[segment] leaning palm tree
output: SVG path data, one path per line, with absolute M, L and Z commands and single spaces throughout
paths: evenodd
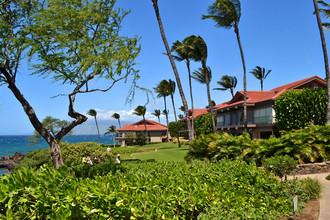
M 323 16 L 327 18 L 328 19 L 330 19 L 330 4 L 329 4 L 324 1 L 320 0 L 316 2 L 320 3 L 323 6 L 327 8 L 319 8 L 319 10 Z M 329 30 L 330 28 L 330 23 L 328 22 L 324 23 L 322 23 L 322 26 L 327 30 Z
M 211 70 L 207 67 L 206 63 L 208 55 L 207 45 L 202 37 L 191 35 L 189 39 L 189 43 L 191 44 L 194 49 L 194 60 L 197 61 L 201 62 L 202 66 L 202 71 L 201 73 L 205 72 L 209 73 L 209 74 L 204 74 L 206 86 L 207 86 L 207 91 L 208 103 L 210 107 L 212 119 L 212 123 L 213 131 L 214 133 L 216 130 L 214 115 L 213 106 L 211 101 L 209 85 L 211 78 L 210 79 L 208 75 L 212 73 L 208 70 Z
M 327 84 L 328 103 L 327 110 L 327 117 L 326 124 L 330 124 L 330 81 L 329 64 L 327 50 L 325 38 L 322 26 L 322 23 L 320 15 L 319 8 L 317 2 L 317 0 L 313 0 L 314 4 L 315 12 L 319 29 L 322 46 L 324 59 L 326 76 Z M 323 3 L 322 1 L 319 3 Z
M 228 29 L 233 28 L 236 36 L 240 51 L 243 68 L 244 75 L 243 76 L 244 98 L 243 108 L 244 122 L 244 131 L 247 132 L 247 88 L 245 60 L 241 43 L 240 38 L 238 25 L 240 20 L 241 14 L 241 6 L 239 0 L 215 0 L 215 2 L 209 6 L 208 11 L 209 15 L 203 15 L 201 19 L 211 19 L 216 22 L 216 27 Z
M 113 134 L 113 144 L 115 148 L 115 133 L 117 133 L 116 126 L 114 125 L 113 125 L 109 126 L 109 127 L 105 133 L 105 135 L 111 133 Z
M 154 113 L 151 114 L 155 116 L 159 119 L 158 120 L 160 124 L 160 117 L 161 113 L 160 110 L 154 110 Z
M 93 117 L 94 117 L 98 133 L 98 142 L 100 145 L 100 134 L 98 125 L 96 115 L 97 117 L 97 113 L 94 109 L 90 109 L 87 113 L 89 115 Z
M 178 41 L 174 42 L 171 48 L 171 51 L 176 55 L 173 55 L 174 59 L 181 62 L 181 61 L 185 61 L 187 67 L 189 79 L 190 97 L 191 99 L 192 119 L 191 117 L 192 134 L 191 134 L 194 139 L 195 134 L 194 129 L 194 109 L 193 100 L 192 87 L 191 80 L 190 61 L 195 58 L 194 48 L 191 43 L 191 38 L 196 36 L 191 35 L 185 38 L 182 42 Z M 189 117 L 187 117 L 188 121 Z
M 116 113 L 115 113 L 110 117 L 112 117 L 118 120 L 119 126 L 119 128 L 121 128 L 120 121 L 120 114 Z
M 167 41 L 162 23 L 159 11 L 158 4 L 158 0 L 151 0 L 153 4 L 154 9 L 159 26 L 162 39 L 168 56 L 174 73 L 176 80 L 178 88 L 182 101 L 183 104 L 185 108 L 186 115 L 188 115 L 189 110 L 188 107 L 187 103 L 182 87 L 179 75 L 173 58 Z M 191 124 L 190 120 L 187 120 L 188 134 L 189 138 L 189 142 L 191 142 L 192 138 L 191 133 Z
M 224 91 L 229 89 L 233 98 L 234 94 L 234 90 L 237 84 L 237 78 L 235 76 L 231 76 L 225 75 L 223 76 L 222 76 L 220 81 L 217 81 L 217 84 L 222 87 L 216 88 L 213 89 L 216 90 L 220 90 Z
M 271 71 L 272 70 L 267 70 L 267 74 L 265 68 L 261 68 L 260 66 L 255 66 L 257 67 L 250 72 L 250 73 L 254 75 L 258 80 L 260 80 L 261 87 L 261 91 L 263 91 L 263 83 L 264 81 Z
M 133 114 L 140 116 L 142 116 L 144 121 L 145 129 L 145 131 L 147 139 L 147 146 L 149 143 L 149 138 L 147 128 L 145 117 L 146 111 L 146 107 L 144 106 L 138 106 L 135 110 L 134 108 Z
M 179 130 L 178 123 L 177 119 L 175 106 L 174 99 L 175 88 L 176 86 L 175 82 L 170 79 L 169 80 L 168 82 L 169 86 L 169 90 L 172 102 L 173 108 L 175 119 L 177 129 L 177 133 L 178 147 L 180 148 L 181 146 L 179 138 Z
M 170 94 L 168 88 L 169 84 L 168 86 L 168 81 L 166 80 L 162 80 L 154 89 L 154 90 L 157 94 L 157 98 L 159 98 L 163 97 L 164 99 L 165 110 L 167 110 L 166 96 L 169 96 Z M 169 124 L 168 118 L 168 114 L 165 114 L 166 118 L 167 128 Z M 167 133 L 167 139 L 169 142 L 169 137 Z

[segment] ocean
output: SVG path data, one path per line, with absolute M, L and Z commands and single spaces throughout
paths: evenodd
M 48 144 L 44 141 L 42 143 L 34 145 L 29 145 L 28 138 L 30 137 L 27 135 L 0 135 L 0 159 L 4 156 L 11 156 L 16 152 L 24 154 L 37 149 L 41 149 L 48 148 Z M 74 135 L 70 137 L 63 137 L 62 141 L 69 142 L 69 143 L 90 142 L 98 142 L 98 135 Z M 100 138 L 100 142 L 107 145 L 108 143 L 109 145 L 113 144 L 113 139 L 112 134 L 108 134 L 110 135 L 101 135 Z M 2 175 L 7 172 L 5 171 L 7 170 L 0 169 L 0 175 Z

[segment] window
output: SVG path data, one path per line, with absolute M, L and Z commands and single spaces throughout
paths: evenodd
M 230 113 L 226 113 L 228 114 L 225 114 L 225 118 L 224 122 L 225 126 L 229 126 L 231 124 L 231 120 Z
M 221 127 L 224 126 L 224 116 L 222 115 L 218 115 L 217 118 L 217 127 Z
M 254 114 L 254 120 L 255 124 L 258 124 L 269 123 L 273 122 L 273 112 L 272 107 L 266 107 L 268 108 L 255 109 Z

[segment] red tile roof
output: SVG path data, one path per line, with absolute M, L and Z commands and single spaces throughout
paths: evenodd
M 194 120 L 197 116 L 202 115 L 209 113 L 209 109 L 194 109 Z M 185 117 L 181 119 L 179 120 L 182 121 L 186 120 L 186 117 Z M 192 109 L 190 109 L 189 111 L 190 115 L 192 113 Z M 193 116 L 191 115 L 188 117 L 190 118 Z
M 133 124 L 125 124 L 122 128 L 118 129 L 116 130 L 120 132 L 129 131 L 133 132 L 136 131 L 145 131 L 144 119 L 139 121 Z M 150 120 L 145 120 L 147 125 L 147 130 L 150 131 L 164 131 L 168 130 L 167 126 L 164 125 L 154 121 Z
M 247 104 L 253 104 L 262 102 L 270 100 L 275 100 L 278 96 L 287 91 L 290 90 L 296 89 L 303 85 L 312 81 L 315 81 L 321 85 L 325 87 L 326 87 L 326 81 L 318 76 L 314 76 L 288 84 L 275 88 L 269 91 L 247 91 Z M 234 106 L 237 106 L 243 104 L 244 91 L 238 91 L 233 98 L 229 101 L 220 104 L 215 106 L 213 110 L 217 110 Z

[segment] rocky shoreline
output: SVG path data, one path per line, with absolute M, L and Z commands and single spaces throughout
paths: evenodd
M 14 155 L 10 156 L 5 156 L 1 158 L 0 159 L 0 167 L 1 169 L 5 169 L 9 171 L 9 172 L 13 171 L 16 165 L 20 163 L 20 162 L 25 156 L 25 154 L 17 153 L 17 151 Z

